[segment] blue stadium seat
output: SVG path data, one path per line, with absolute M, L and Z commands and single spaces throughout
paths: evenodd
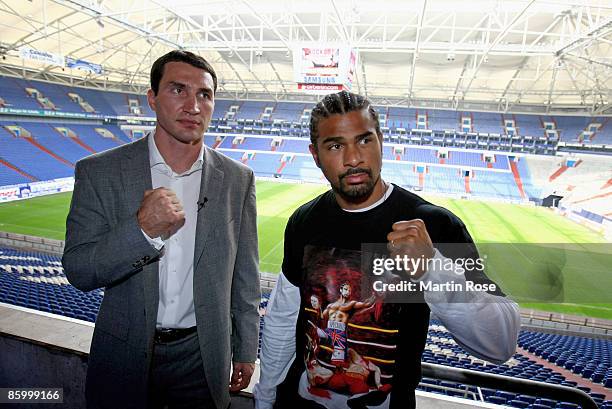
M 578 405 L 573 403 L 565 402 L 561 402 L 557 404 L 556 409 L 578 409 L 581 407 Z
M 498 391 L 497 393 L 496 391 L 496 396 L 501 397 L 508 401 L 516 398 L 516 394 L 509 392 L 502 391 Z
M 506 404 L 507 400 L 505 398 L 497 396 L 489 396 L 485 398 L 485 401 L 488 402 L 496 404 L 502 405 Z
M 511 400 L 507 402 L 507 406 L 508 405 L 515 408 L 526 408 L 530 406 L 531 405 L 527 402 L 526 402 L 519 400 Z
M 557 402 L 553 400 L 544 398 L 539 398 L 536 400 L 536 404 L 537 404 L 548 407 L 550 408 L 555 406 Z
M 536 397 L 525 395 L 519 395 L 517 398 L 517 400 L 523 401 L 528 403 L 531 404 L 535 403 L 537 399 Z

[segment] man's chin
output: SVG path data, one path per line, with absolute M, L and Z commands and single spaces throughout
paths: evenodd
M 373 193 L 374 187 L 365 183 L 361 183 L 363 184 L 345 186 L 341 186 L 340 189 L 333 189 L 338 193 L 346 200 L 355 203 L 359 203 L 367 200 Z
M 187 134 L 183 133 L 180 137 L 176 139 L 180 142 L 187 145 L 195 145 L 199 143 L 203 138 L 203 134 L 199 134 L 195 133 Z

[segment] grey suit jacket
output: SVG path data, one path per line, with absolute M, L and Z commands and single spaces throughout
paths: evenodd
M 86 389 L 88 408 L 146 408 L 148 377 L 159 301 L 158 280 L 158 261 L 160 254 L 146 241 L 137 222 L 136 214 L 146 189 L 152 189 L 147 138 L 135 142 L 85 158 L 76 164 L 74 193 L 67 221 L 66 245 L 62 261 L 68 279 L 76 287 L 85 291 L 103 287 L 105 294 L 97 319 L 90 352 Z M 218 409 L 226 409 L 229 404 L 228 384 L 231 359 L 238 362 L 255 362 L 258 342 L 260 288 L 259 283 L 254 176 L 249 168 L 205 146 L 200 195 L 200 201 L 207 199 L 205 206 L 198 214 L 194 258 L 194 302 L 200 347 L 207 382 Z

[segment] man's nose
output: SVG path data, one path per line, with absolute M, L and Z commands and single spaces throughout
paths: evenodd
M 345 150 L 344 161 L 347 166 L 355 167 L 362 162 L 361 153 L 356 145 L 348 144 L 350 145 L 346 145 Z
M 185 99 L 184 104 L 183 106 L 185 111 L 190 113 L 192 114 L 196 114 L 200 112 L 200 109 L 198 99 L 196 95 L 187 95 Z

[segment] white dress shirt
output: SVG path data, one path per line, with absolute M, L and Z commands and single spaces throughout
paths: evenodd
M 503 363 L 512 356 L 516 349 L 516 344 L 520 327 L 520 316 L 517 304 L 508 299 L 483 292 L 444 292 L 424 291 L 424 297 L 431 311 L 449 331 L 457 343 L 472 355 L 496 363 Z M 276 399 L 276 388 L 285 378 L 296 355 L 295 346 L 295 330 L 300 307 L 300 293 L 299 288 L 290 283 L 283 273 L 280 273 L 275 287 L 271 294 L 266 312 L 262 334 L 260 361 L 260 379 L 253 389 L 256 409 L 271 409 Z M 465 285 L 465 277 L 449 271 L 428 270 L 418 281 L 426 279 L 438 284 L 453 281 Z M 394 185 L 390 185 L 381 199 L 372 205 L 355 211 L 367 211 L 381 204 L 390 196 Z M 436 248 L 434 258 L 445 258 Z M 436 267 L 445 263 L 434 263 Z
M 200 192 L 203 157 L 203 145 L 197 159 L 190 169 L 180 174 L 176 174 L 165 162 L 154 141 L 154 133 L 151 133 L 148 140 L 152 182 L 153 188 L 163 187 L 173 191 L 182 205 L 185 213 L 185 224 L 173 235 L 165 240 L 150 237 L 143 231 L 145 238 L 158 250 L 163 247 L 162 255 L 159 261 L 159 304 L 156 324 L 157 328 L 188 328 L 196 325 L 193 297 L 193 267 L 199 193 Z

